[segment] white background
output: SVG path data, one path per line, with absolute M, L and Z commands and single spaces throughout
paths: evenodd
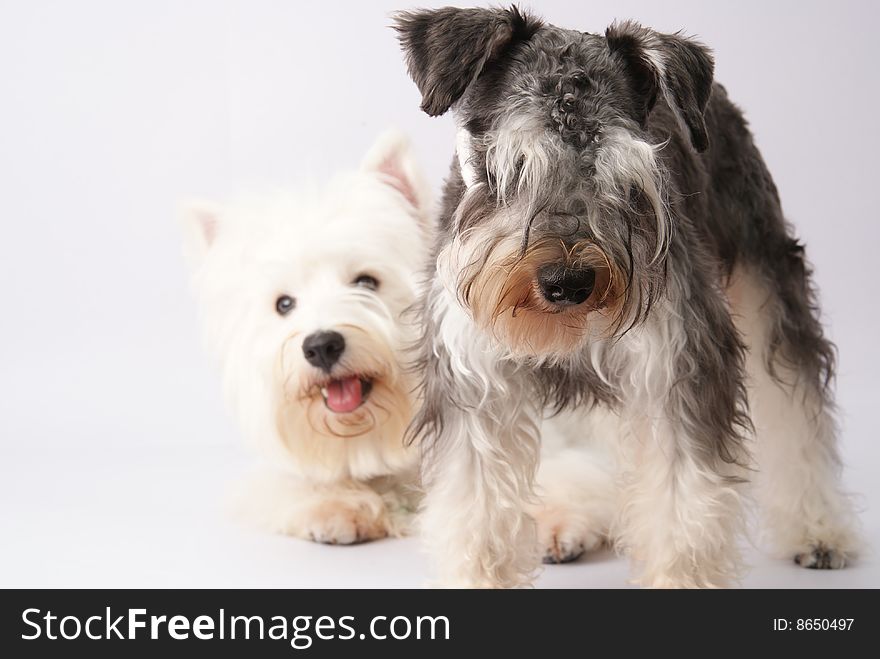
M 406 74 L 387 16 L 405 5 L 386 2 L 198 1 L 33 1 L 0 3 L 0 470 L 0 585 L 213 586 L 419 586 L 426 580 L 426 566 L 414 540 L 380 542 L 353 548 L 331 548 L 239 530 L 219 512 L 224 487 L 245 464 L 238 437 L 220 399 L 218 376 L 202 352 L 175 219 L 176 206 L 187 197 L 223 198 L 252 185 L 287 184 L 355 164 L 380 129 L 396 124 L 411 134 L 431 179 L 438 189 L 452 154 L 452 120 L 429 118 L 418 111 L 419 95 Z M 826 323 L 840 350 L 839 389 L 847 486 L 858 494 L 867 537 L 880 540 L 877 430 L 878 314 L 877 112 L 876 33 L 878 9 L 873 2 L 653 2 L 534 2 L 531 6 L 553 24 L 599 32 L 614 18 L 636 18 L 658 29 L 696 34 L 717 52 L 717 77 L 745 110 L 782 194 L 785 209 L 806 242 L 821 290 Z M 877 563 L 870 551 L 857 567 L 835 573 L 806 571 L 751 551 L 747 586 L 880 586 Z M 548 568 L 539 584 L 546 586 L 623 586 L 628 575 L 625 562 L 600 554 L 575 565 Z

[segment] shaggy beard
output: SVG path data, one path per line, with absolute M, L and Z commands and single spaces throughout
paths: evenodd
M 513 355 L 557 359 L 572 354 L 585 338 L 612 334 L 623 310 L 626 285 L 624 274 L 614 267 L 603 251 L 592 241 L 582 241 L 568 246 L 561 239 L 550 237 L 534 241 L 523 251 L 519 237 L 485 239 L 483 229 L 474 228 L 469 230 L 440 256 L 440 261 L 448 263 L 447 272 L 456 272 L 457 297 L 469 311 L 476 325 L 489 333 Z M 548 263 L 561 264 L 574 269 L 589 268 L 595 271 L 595 285 L 590 297 L 581 305 L 560 308 L 548 303 L 541 294 L 537 284 L 537 271 Z M 471 252 L 479 246 L 484 246 L 480 252 Z

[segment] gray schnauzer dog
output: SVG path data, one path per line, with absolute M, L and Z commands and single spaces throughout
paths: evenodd
M 856 543 L 850 502 L 840 489 L 831 389 L 836 352 L 819 325 L 816 296 L 802 247 L 784 218 L 776 188 L 738 108 L 713 79 L 713 58 L 705 46 L 676 34 L 661 34 L 631 22 L 614 24 L 603 35 L 559 28 L 513 9 L 443 9 L 398 13 L 394 23 L 425 112 L 435 117 L 453 108 L 458 130 L 455 158 L 445 190 L 430 284 L 423 300 L 423 404 L 412 431 L 423 438 L 426 497 L 421 525 L 445 584 L 502 587 L 527 584 L 538 565 L 534 488 L 542 434 L 559 414 L 589 442 L 590 416 L 604 413 L 614 420 L 615 470 L 607 500 L 615 511 L 598 531 L 632 555 L 644 586 L 720 587 L 738 576 L 745 482 L 751 483 L 778 548 L 806 567 L 837 568 L 853 555 Z M 556 491 L 582 492 L 570 470 L 540 477 Z M 575 517 L 582 501 L 567 502 Z

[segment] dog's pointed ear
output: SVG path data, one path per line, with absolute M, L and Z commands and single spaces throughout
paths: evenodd
M 179 214 L 184 234 L 184 249 L 186 258 L 193 267 L 200 265 L 216 240 L 220 227 L 223 214 L 223 210 L 219 205 L 204 201 L 191 201 L 182 205 Z
M 421 110 L 432 116 L 442 115 L 462 96 L 469 85 L 480 75 L 487 63 L 500 57 L 512 44 L 529 39 L 542 26 L 540 21 L 521 12 L 515 5 L 508 9 L 465 9 L 450 7 L 433 10 L 422 10 L 397 13 L 394 17 L 394 26 L 406 58 L 408 70 L 423 96 Z
M 430 189 L 418 163 L 409 140 L 403 133 L 395 130 L 388 130 L 379 136 L 362 161 L 361 171 L 378 175 L 382 181 L 401 194 L 408 203 L 416 210 L 419 217 L 426 219 L 430 212 Z
M 636 119 L 644 123 L 657 98 L 658 93 L 662 94 L 678 119 L 689 134 L 694 150 L 702 153 L 708 146 L 708 135 L 704 115 L 712 90 L 714 63 L 711 53 L 705 46 L 679 35 L 661 34 L 630 21 L 611 25 L 605 35 L 610 51 L 623 60 L 631 76 L 637 98 Z

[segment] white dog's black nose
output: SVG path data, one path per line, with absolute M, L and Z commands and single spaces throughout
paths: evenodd
M 306 337 L 302 346 L 304 356 L 310 364 L 329 372 L 334 364 L 338 361 L 345 349 L 345 339 L 340 333 L 333 331 L 318 331 Z
M 545 265 L 539 270 L 537 279 L 541 294 L 547 301 L 560 306 L 581 304 L 588 299 L 593 290 L 595 283 L 595 271 L 591 268 L 572 268 L 562 265 Z

